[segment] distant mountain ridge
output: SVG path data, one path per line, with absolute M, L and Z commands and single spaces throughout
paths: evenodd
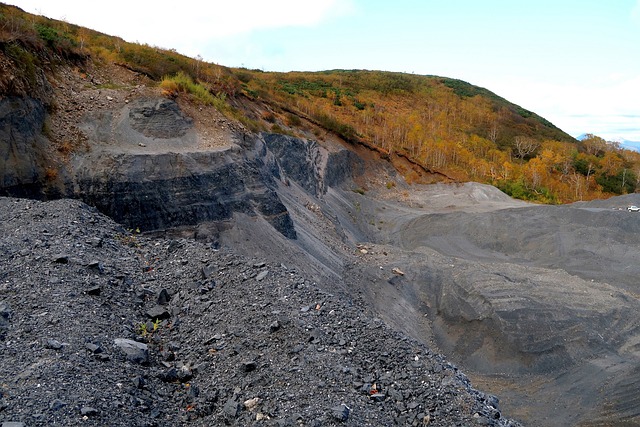
M 640 152 L 640 141 L 635 141 L 629 140 L 623 137 L 614 137 L 607 141 L 617 144 L 622 148 Z M 575 138 L 579 141 L 583 141 L 593 134 L 589 133 L 582 133 Z

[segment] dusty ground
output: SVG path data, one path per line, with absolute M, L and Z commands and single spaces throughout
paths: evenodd
M 465 375 L 428 347 L 385 325 L 356 294 L 325 292 L 297 268 L 252 257 L 248 258 L 189 239 L 150 238 L 132 234 L 80 201 L 62 200 L 44 203 L 31 200 L 0 198 L 0 357 L 0 424 L 13 427 L 56 425 L 117 426 L 233 425 L 238 426 L 467 426 L 471 425 L 518 426 L 500 414 L 496 397 L 474 390 Z
M 528 424 L 546 426 L 583 425 L 637 425 L 640 420 L 640 403 L 634 390 L 640 382 L 640 330 L 636 315 L 640 308 L 636 278 L 640 272 L 640 215 L 618 209 L 639 201 L 635 195 L 610 200 L 605 208 L 596 203 L 567 206 L 539 206 L 512 200 L 494 188 L 477 184 L 417 186 L 406 187 L 400 182 L 392 188 L 375 184 L 386 173 L 378 170 L 368 182 L 366 194 L 360 194 L 361 180 L 314 199 L 291 185 L 280 193 L 294 218 L 299 237 L 296 247 L 272 240 L 267 234 L 255 240 L 245 236 L 258 233 L 252 224 L 244 224 L 247 235 L 238 229 L 222 234 L 222 241 L 248 252 L 299 265 L 308 272 L 315 271 L 320 281 L 330 288 L 357 293 L 374 306 L 389 324 L 449 355 L 483 387 L 498 395 L 509 412 Z

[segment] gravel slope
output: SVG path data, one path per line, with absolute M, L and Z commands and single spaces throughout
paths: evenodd
M 372 315 L 360 299 L 323 292 L 296 270 L 243 257 L 189 240 L 149 239 L 129 232 L 80 202 L 65 200 L 45 202 L 0 197 L 0 422 L 26 426 L 59 425 L 167 426 L 172 425 L 382 426 L 518 425 L 500 415 L 496 397 L 474 390 L 463 373 L 425 346 L 393 330 Z

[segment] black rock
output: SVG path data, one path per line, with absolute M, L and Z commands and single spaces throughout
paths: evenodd
M 178 370 L 173 367 L 161 373 L 159 377 L 164 382 L 171 383 L 178 382 L 179 379 L 178 374 Z
M 132 381 L 134 385 L 137 389 L 143 389 L 145 385 L 145 381 L 143 377 L 141 376 L 135 376 Z
M 171 316 L 168 310 L 162 306 L 158 305 L 147 310 L 146 313 L 147 317 L 155 321 L 156 320 L 162 320 L 167 319 L 171 317 Z
M 81 415 L 89 417 L 98 415 L 99 412 L 96 408 L 86 406 L 81 408 Z
M 100 343 L 95 343 L 89 342 L 85 344 L 85 348 L 94 354 L 99 354 L 104 352 L 104 350 Z
M 95 286 L 93 286 L 87 289 L 86 293 L 89 295 L 95 296 L 99 296 L 101 293 L 101 286 L 97 285 Z
M 169 292 L 165 289 L 164 288 L 159 292 L 157 302 L 160 305 L 167 305 L 171 298 Z
M 63 254 L 58 254 L 53 257 L 53 262 L 55 263 L 64 264 L 68 264 L 69 260 L 69 255 Z
M 249 372 L 253 371 L 257 369 L 257 363 L 254 361 L 247 361 L 242 364 L 242 368 L 244 372 Z
M 127 360 L 128 360 L 134 363 L 143 364 L 147 364 L 149 355 L 148 348 L 146 344 L 131 340 L 122 338 L 118 338 L 114 340 L 115 346 L 119 348 L 126 356 Z
M 0 302 L 0 328 L 8 328 L 9 324 L 9 321 L 11 317 L 11 310 L 7 302 Z
M 51 401 L 50 408 L 51 410 L 56 411 L 67 405 L 67 403 L 62 401 L 58 399 L 55 399 L 52 403 Z
M 277 320 L 276 320 L 270 324 L 270 330 L 272 333 L 275 332 L 281 328 L 281 325 L 279 321 Z
M 346 422 L 348 419 L 350 414 L 350 410 L 345 404 L 341 404 L 341 405 L 331 408 L 331 411 L 333 418 L 337 420 L 342 422 Z

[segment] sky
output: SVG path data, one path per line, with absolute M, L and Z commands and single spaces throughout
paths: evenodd
M 100 4 L 70 0 L 0 0 L 20 7 L 27 11 L 84 26 L 134 42 L 170 49 L 222 65 L 272 71 L 315 71 L 333 69 L 367 69 L 434 75 L 457 78 L 482 87 L 542 116 L 573 136 L 591 132 L 608 140 L 623 139 L 640 142 L 640 0 L 283 0 L 137 1 L 112 0 Z

